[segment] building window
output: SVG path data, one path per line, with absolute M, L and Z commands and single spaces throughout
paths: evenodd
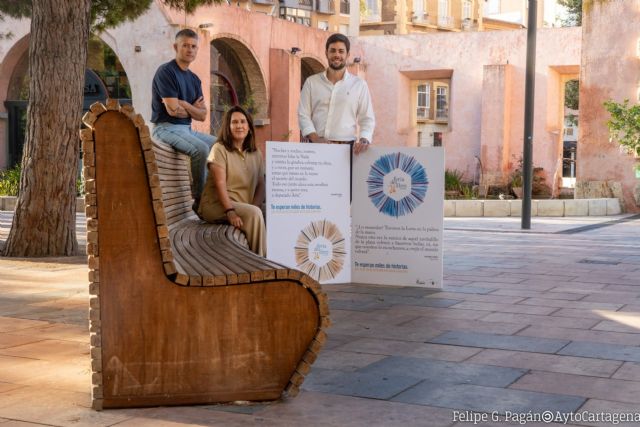
M 442 145 L 443 136 L 442 132 L 433 132 L 433 146 L 436 147 L 441 147 Z
M 417 116 L 418 120 L 422 120 L 429 119 L 430 105 L 430 85 L 426 83 L 424 84 L 419 84 L 417 87 Z
M 448 17 L 450 15 L 449 12 L 449 1 L 447 0 L 438 0 L 438 16 L 444 16 Z
M 343 14 L 349 15 L 350 13 L 350 5 L 349 0 L 341 0 L 340 3 L 340 13 Z
M 435 121 L 448 121 L 448 87 L 443 85 L 437 85 L 436 88 L 436 108 Z
M 496 14 L 500 13 L 500 0 L 485 0 L 484 7 L 484 13 L 485 17 L 487 15 Z
M 380 14 L 378 0 L 366 0 L 365 4 L 366 6 L 366 10 L 362 20 L 366 21 L 380 21 Z
M 341 34 L 348 35 L 349 33 L 349 25 L 344 24 L 340 24 L 338 29 Z
M 307 10 L 285 7 L 280 7 L 280 18 L 293 22 L 307 26 L 311 26 L 311 12 Z
M 463 0 L 462 17 L 463 20 L 468 19 L 470 20 L 472 17 L 472 4 L 471 0 Z
M 327 31 L 329 30 L 329 26 L 328 21 L 318 21 L 318 29 L 325 30 L 323 31 Z
M 413 15 L 414 19 L 418 22 L 420 22 L 424 21 L 425 16 L 425 9 L 424 0 L 413 0 Z

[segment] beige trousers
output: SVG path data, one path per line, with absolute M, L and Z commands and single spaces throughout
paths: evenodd
M 232 201 L 232 204 L 238 216 L 242 219 L 243 225 L 240 229 L 243 231 L 247 239 L 251 250 L 261 256 L 266 256 L 266 242 L 265 238 L 266 232 L 264 218 L 261 209 L 251 204 L 240 203 Z M 222 211 L 222 206 L 217 203 L 211 204 L 205 202 L 200 205 L 199 213 L 204 220 L 210 222 L 227 221 L 226 214 Z

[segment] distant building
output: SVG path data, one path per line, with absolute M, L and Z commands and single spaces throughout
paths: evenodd
M 360 19 L 360 35 L 395 35 L 443 31 L 451 32 L 464 31 L 480 31 L 518 29 L 526 27 L 528 12 L 528 0 L 364 0 L 364 9 Z M 543 21 L 544 2 L 540 0 L 538 4 L 538 27 L 542 27 Z

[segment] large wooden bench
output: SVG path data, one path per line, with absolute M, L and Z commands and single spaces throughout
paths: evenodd
M 227 224 L 205 224 L 192 211 L 187 158 L 164 144 L 153 142 L 143 119 L 128 106 L 109 100 L 106 105 L 94 104 L 82 120 L 88 128 L 81 130 L 86 195 L 87 243 L 90 289 L 90 321 L 93 392 L 93 408 L 103 408 L 269 400 L 295 395 L 326 339 L 323 329 L 329 326 L 327 299 L 317 282 L 304 274 L 258 256 L 249 251 L 243 234 Z

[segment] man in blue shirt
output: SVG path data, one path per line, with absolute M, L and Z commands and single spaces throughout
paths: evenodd
M 207 110 L 203 97 L 201 81 L 189 68 L 190 64 L 195 60 L 198 49 L 198 34 L 191 29 L 183 29 L 176 34 L 174 48 L 176 55 L 175 59 L 160 66 L 156 72 L 152 85 L 152 116 L 151 120 L 155 125 L 152 132 L 154 138 L 170 145 L 177 151 L 189 155 L 191 159 L 191 173 L 193 181 L 192 192 L 194 199 L 194 210 L 198 206 L 206 176 L 206 160 L 215 141 L 215 137 L 191 130 L 191 120 L 205 121 Z

